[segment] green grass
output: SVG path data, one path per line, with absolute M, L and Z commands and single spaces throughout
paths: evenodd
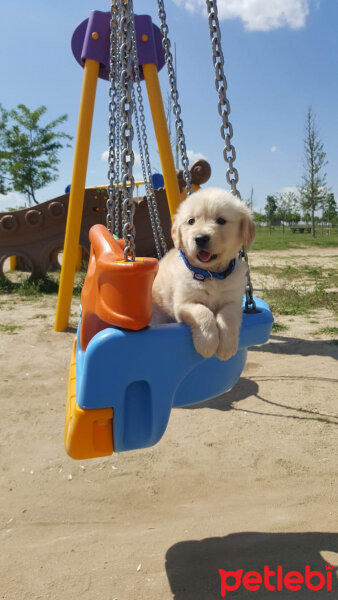
M 323 284 L 327 288 L 334 288 L 338 287 L 338 271 L 331 268 L 304 265 L 300 266 L 296 266 L 288 265 L 281 267 L 274 265 L 252 267 L 250 269 L 253 274 L 253 280 L 254 278 L 254 273 L 258 273 L 264 276 L 274 277 L 279 280 L 285 280 L 286 284 L 292 281 L 297 282 L 305 281 L 317 284 Z
M 37 280 L 27 279 L 22 281 L 14 282 L 11 281 L 5 277 L 0 277 L 0 293 L 7 294 L 16 294 L 23 299 L 37 299 L 43 295 L 55 295 L 58 293 L 59 285 L 58 281 L 59 279 L 59 273 L 57 274 L 51 274 L 42 279 Z M 78 272 L 76 275 L 73 291 L 73 296 L 78 296 L 80 295 L 85 276 L 85 272 Z
M 272 332 L 276 333 L 279 332 L 285 331 L 289 329 L 289 327 L 288 326 L 283 324 L 276 321 L 275 320 L 272 326 Z
M 290 229 L 285 226 L 284 235 L 281 226 L 270 231 L 268 227 L 257 227 L 255 240 L 252 249 L 255 250 L 284 250 L 288 249 L 310 247 L 310 246 L 323 248 L 330 247 L 338 247 L 338 228 L 332 228 L 329 235 L 325 235 L 325 230 L 320 227 L 316 227 L 316 237 L 312 238 L 311 234 L 307 233 L 292 233 Z
M 315 333 L 317 334 L 334 336 L 338 336 L 338 327 L 331 326 L 327 326 L 320 329 Z
M 85 268 L 75 272 L 73 292 L 73 296 L 77 297 L 80 296 L 81 292 L 84 282 L 86 274 L 87 268 Z M 48 278 L 50 278 L 56 285 L 56 292 L 54 293 L 58 293 L 58 289 L 60 276 L 60 271 L 56 271 L 52 273 L 49 273 Z
M 0 332 L 3 333 L 8 333 L 12 334 L 17 332 L 15 331 L 22 329 L 22 326 L 20 326 L 12 324 L 1 324 L 0 322 Z
M 263 298 L 269 303 L 273 313 L 281 315 L 301 315 L 308 314 L 319 308 L 325 308 L 329 310 L 335 315 L 338 311 L 338 294 L 335 290 L 338 286 L 338 273 L 336 269 L 306 265 L 296 266 L 288 265 L 280 267 L 275 265 L 265 266 L 251 267 L 253 283 L 255 279 L 255 273 L 274 278 L 278 282 L 276 287 L 272 287 L 268 289 L 263 289 Z
M 42 294 L 56 294 L 58 290 L 58 284 L 50 278 L 46 277 L 47 278 L 36 280 L 29 279 L 19 282 L 13 282 L 5 278 L 0 278 L 0 292 L 5 293 L 13 294 L 14 293 L 24 297 L 34 297 L 38 298 Z
M 276 288 L 272 288 L 263 292 L 263 298 L 268 302 L 273 313 L 281 315 L 301 315 L 308 314 L 319 308 L 324 308 L 330 311 L 334 314 L 338 314 L 338 292 L 327 292 L 325 286 L 317 282 L 313 290 L 303 290 L 297 286 L 287 286 Z

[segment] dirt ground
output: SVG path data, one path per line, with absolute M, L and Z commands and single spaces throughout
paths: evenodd
M 173 410 L 167 431 L 157 447 L 89 461 L 73 461 L 64 453 L 63 438 L 66 383 L 74 332 L 53 333 L 55 298 L 25 300 L 7 296 L 0 296 L 0 322 L 22 327 L 0 334 L 0 469 L 0 598 L 4 600 L 48 599 L 57 600 L 212 600 L 221 597 L 219 569 L 263 572 L 264 565 L 303 572 L 306 565 L 325 574 L 327 562 L 333 565 L 333 591 L 316 591 L 315 598 L 337 598 L 338 549 L 337 416 L 337 347 L 329 336 L 317 333 L 323 325 L 338 326 L 332 315 L 318 307 L 310 317 L 277 317 L 290 328 L 274 335 L 266 345 L 249 350 L 247 365 L 237 385 L 230 392 L 204 404 Z M 252 264 L 299 264 L 306 259 L 308 265 L 337 261 L 338 250 L 295 251 L 276 254 L 259 252 L 252 253 Z M 315 595 L 303 586 L 298 592 L 250 592 L 241 587 L 238 591 L 228 592 L 226 597 L 242 600 L 253 598 L 307 599 Z M 73 302 L 71 325 L 75 329 L 79 303 Z

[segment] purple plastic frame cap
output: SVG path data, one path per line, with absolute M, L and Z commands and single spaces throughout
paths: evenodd
M 79 64 L 83 67 L 86 59 L 91 59 L 100 63 L 99 77 L 109 81 L 110 47 L 110 12 L 91 11 L 90 17 L 81 23 L 73 33 L 71 45 L 73 54 Z M 135 15 L 135 26 L 136 38 L 141 80 L 143 76 L 141 65 L 148 63 L 156 64 L 158 72 L 164 66 L 165 60 L 164 50 L 162 44 L 162 35 L 160 29 L 152 23 L 151 17 L 147 15 Z

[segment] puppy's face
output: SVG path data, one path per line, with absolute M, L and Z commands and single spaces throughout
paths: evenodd
M 184 251 L 190 263 L 197 267 L 216 270 L 224 268 L 230 260 L 236 256 L 242 246 L 249 248 L 253 240 L 255 232 L 255 227 L 251 213 L 243 202 L 234 197 L 231 193 L 218 188 L 206 188 L 197 191 L 187 198 L 180 206 L 174 218 L 172 229 L 172 237 L 176 248 Z

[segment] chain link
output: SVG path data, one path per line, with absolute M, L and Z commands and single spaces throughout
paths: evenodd
M 116 138 L 115 136 L 116 144 L 115 158 L 116 160 L 115 172 L 116 178 L 116 199 L 114 211 L 115 233 L 120 238 L 120 230 L 121 206 L 120 197 L 121 199 L 120 187 L 119 187 L 121 179 L 121 170 L 120 166 L 121 158 L 121 149 L 120 145 L 121 135 L 121 89 L 120 80 L 118 80 L 117 85 L 117 96 L 116 103 L 117 101 L 116 122 Z M 118 75 L 119 78 L 119 72 Z
M 167 250 L 162 228 L 159 218 L 157 203 L 152 181 L 151 169 L 146 166 L 146 161 L 148 164 L 149 156 L 145 159 L 144 154 L 141 134 L 136 101 L 135 92 L 133 89 L 134 114 L 140 157 L 143 180 L 145 182 L 147 203 L 151 226 L 158 258 L 160 260 Z M 161 245 L 162 243 L 163 254 L 161 250 Z
M 146 188 L 146 195 L 149 215 L 158 258 L 160 259 L 167 251 L 167 247 L 164 236 L 160 220 L 156 198 L 154 190 L 151 169 L 148 143 L 147 139 L 144 110 L 140 77 L 135 30 L 133 29 L 132 39 L 133 49 L 134 76 L 137 92 L 137 97 L 140 119 L 138 117 L 136 97 L 134 88 L 132 97 L 134 108 L 134 114 L 142 171 L 143 178 Z M 141 123 L 140 127 L 139 119 Z
M 240 259 L 245 261 L 247 265 L 247 279 L 245 293 L 246 298 L 244 312 L 248 313 L 256 311 L 256 305 L 255 301 L 253 297 L 253 286 L 251 280 L 249 263 L 248 256 L 247 252 L 245 247 L 243 246 L 239 254 Z
M 141 86 L 138 63 L 133 6 L 132 0 L 112 0 L 110 30 L 110 85 L 109 94 L 110 98 L 109 107 L 109 168 L 108 175 L 109 179 L 107 207 L 107 228 L 119 237 L 120 231 L 120 206 L 122 197 L 122 235 L 125 241 L 125 260 L 135 260 L 135 231 L 133 220 L 135 209 L 135 204 L 133 199 L 134 181 L 133 174 L 134 156 L 132 146 L 134 134 L 132 119 L 134 115 L 140 152 L 143 176 L 146 185 L 148 209 L 157 252 L 159 258 L 167 252 L 167 248 L 160 220 L 152 179 Z M 135 78 L 139 105 L 141 128 L 139 121 L 135 93 L 133 85 L 133 72 L 132 63 L 134 63 Z
M 117 56 L 118 34 L 117 22 L 118 0 L 112 0 L 111 6 L 110 29 L 110 72 L 109 79 L 110 83 L 109 92 L 109 115 L 108 166 L 109 164 L 108 177 L 109 182 L 108 189 L 108 199 L 106 204 L 107 210 L 107 226 L 108 230 L 118 235 L 119 225 L 118 217 L 119 211 L 118 184 L 118 173 L 116 172 L 117 156 L 116 149 L 118 137 L 117 132 L 118 121 L 117 117 L 118 107 L 118 100 L 117 83 L 119 80 L 119 62 Z M 116 216 L 114 217 L 114 211 Z
M 180 150 L 182 166 L 183 166 L 183 176 L 186 186 L 186 192 L 189 196 L 193 191 L 191 180 L 191 174 L 189 170 L 189 161 L 187 156 L 187 152 L 185 138 L 183 130 L 183 122 L 181 116 L 181 107 L 179 101 L 179 95 L 177 89 L 175 70 L 173 64 L 173 57 L 171 51 L 171 44 L 168 36 L 169 30 L 166 19 L 166 15 L 163 0 L 158 0 L 158 12 L 161 24 L 160 23 L 160 28 L 163 38 L 162 43 L 165 53 L 165 60 L 167 65 L 173 110 L 176 121 L 176 129 L 178 140 L 178 145 Z
M 236 159 L 236 154 L 235 149 L 231 142 L 233 131 L 232 125 L 229 121 L 230 109 L 230 104 L 226 94 L 227 90 L 227 81 L 224 72 L 224 57 L 221 44 L 221 35 L 218 17 L 217 2 L 214 0 L 206 0 L 208 16 L 210 36 L 212 47 L 213 62 L 215 70 L 215 86 L 219 97 L 218 108 L 219 115 L 221 116 L 221 126 L 220 130 L 222 138 L 225 142 L 223 153 L 224 159 L 228 165 L 228 169 L 226 173 L 226 179 L 231 188 L 233 194 L 240 198 L 240 194 L 236 187 L 239 179 L 237 170 L 233 164 Z
M 237 184 L 239 180 L 238 172 L 233 164 L 236 159 L 236 152 L 231 140 L 233 136 L 233 129 L 229 120 L 230 110 L 230 103 L 227 97 L 227 81 L 224 72 L 224 57 L 221 42 L 221 33 L 219 24 L 217 4 L 217 0 L 206 0 L 207 7 L 210 36 L 212 47 L 213 62 L 215 70 L 215 85 L 219 100 L 218 105 L 218 111 L 221 118 L 221 126 L 220 130 L 222 139 L 226 142 L 223 151 L 223 157 L 228 166 L 226 174 L 226 179 L 231 188 L 232 194 L 241 199 L 240 193 L 237 188 Z M 246 291 L 245 312 L 253 312 L 257 309 L 253 296 L 253 288 L 250 275 L 250 271 L 247 252 L 243 245 L 239 257 L 247 263 L 247 278 Z
M 133 19 L 131 18 L 132 6 L 132 0 L 119 0 L 118 24 L 120 39 L 119 57 L 121 65 L 121 100 L 120 104 L 121 108 L 121 157 L 122 179 L 122 231 L 125 244 L 124 254 L 125 260 L 135 261 L 135 229 L 133 221 L 135 209 L 135 203 L 133 198 L 134 184 L 133 170 L 134 160 L 134 156 L 132 145 L 134 134 L 132 122 L 133 107 L 132 100 L 132 68 L 131 64 L 132 36 Z

